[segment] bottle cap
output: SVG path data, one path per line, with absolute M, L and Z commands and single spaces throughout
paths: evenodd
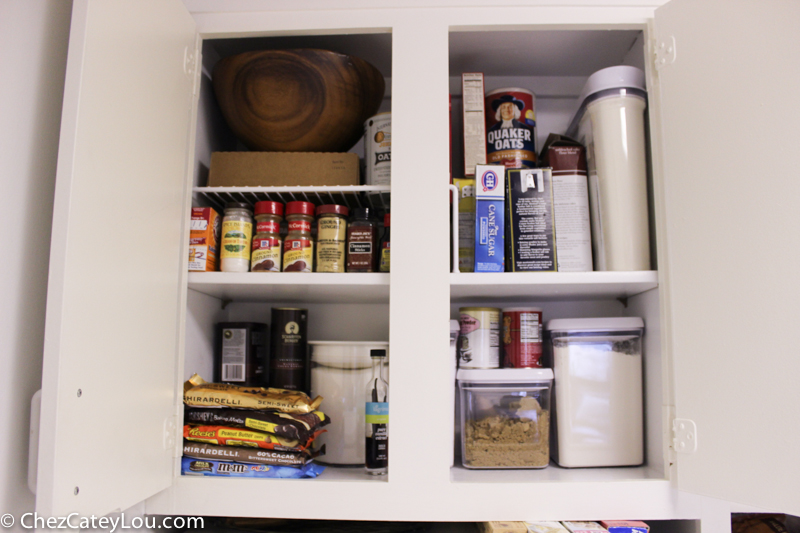
M 256 215 L 268 214 L 272 214 L 282 216 L 284 211 L 284 205 L 278 202 L 266 201 L 260 201 L 255 204 L 254 214 Z
M 314 216 L 315 207 L 313 203 L 300 201 L 294 201 L 286 204 L 286 215 L 302 214 L 312 216 Z
M 371 349 L 370 352 L 370 357 L 376 358 L 377 357 L 385 357 L 386 355 L 386 350 L 384 349 Z
M 322 214 L 338 214 L 346 216 L 350 213 L 346 206 L 331 204 L 321 205 L 316 208 L 316 215 L 318 216 Z
M 251 211 L 252 207 L 247 203 L 233 202 L 229 202 L 225 204 L 225 209 L 245 209 Z
M 368 207 L 358 207 L 353 210 L 353 219 L 370 220 L 372 213 L 372 209 Z

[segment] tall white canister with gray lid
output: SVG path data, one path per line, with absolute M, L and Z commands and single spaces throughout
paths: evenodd
M 593 245 L 594 269 L 602 271 L 627 271 L 650 270 L 650 263 L 645 126 L 646 93 L 644 73 L 638 68 L 627 66 L 616 66 L 597 71 L 589 77 L 580 97 L 580 106 L 566 134 L 586 146 Z
M 551 457 L 562 467 L 634 466 L 644 462 L 642 361 L 642 339 L 645 323 L 639 317 L 617 317 L 613 318 L 551 319 L 547 324 L 552 350 L 554 377 L 554 418 Z

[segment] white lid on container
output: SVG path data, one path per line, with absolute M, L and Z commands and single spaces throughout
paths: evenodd
M 579 97 L 579 102 L 582 104 L 586 98 L 593 94 L 610 89 L 628 89 L 626 88 L 638 89 L 646 92 L 645 79 L 644 73 L 641 69 L 630 66 L 614 66 L 602 69 L 590 75 Z
M 389 343 L 380 341 L 309 341 L 308 343 L 311 347 L 311 360 L 318 364 L 331 367 L 349 369 L 368 368 L 372 366 L 370 354 L 371 349 L 381 349 L 386 350 L 388 362 L 388 353 Z
M 507 369 L 459 369 L 457 373 L 457 378 L 459 381 L 503 384 L 504 383 L 534 383 L 548 381 L 552 381 L 554 378 L 553 370 L 549 368 L 509 368 Z
M 592 332 L 597 331 L 601 332 L 606 331 L 627 331 L 644 328 L 644 322 L 642 318 L 636 317 L 604 317 L 600 318 L 557 319 L 547 321 L 546 330 L 551 331 L 587 331 Z

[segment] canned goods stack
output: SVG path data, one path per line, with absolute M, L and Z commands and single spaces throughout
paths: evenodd
M 459 311 L 460 336 L 458 342 L 458 364 L 461 369 L 542 368 L 543 340 L 542 309 L 534 307 L 495 308 L 487 307 L 461 307 Z

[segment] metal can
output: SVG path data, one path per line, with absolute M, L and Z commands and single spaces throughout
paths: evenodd
M 295 308 L 271 308 L 271 335 L 269 363 L 269 386 L 275 388 L 301 391 L 306 393 L 310 392 L 309 380 L 310 374 L 307 345 L 307 310 Z
M 391 179 L 391 113 L 385 112 L 374 116 L 367 120 L 364 125 L 365 172 L 366 180 L 366 185 L 390 185 Z
M 501 164 L 508 168 L 535 168 L 537 159 L 536 152 L 536 140 L 535 97 L 533 93 L 521 88 L 501 88 L 489 92 L 485 98 L 487 149 L 487 164 Z
M 543 331 L 542 320 L 542 310 L 538 308 L 508 308 L 502 310 L 503 336 L 503 350 L 504 354 L 503 363 L 503 368 L 541 368 L 543 347 L 542 336 Z
M 459 368 L 477 368 L 488 369 L 500 367 L 500 309 L 485 307 L 465 307 L 459 309 L 460 336 L 458 343 Z

